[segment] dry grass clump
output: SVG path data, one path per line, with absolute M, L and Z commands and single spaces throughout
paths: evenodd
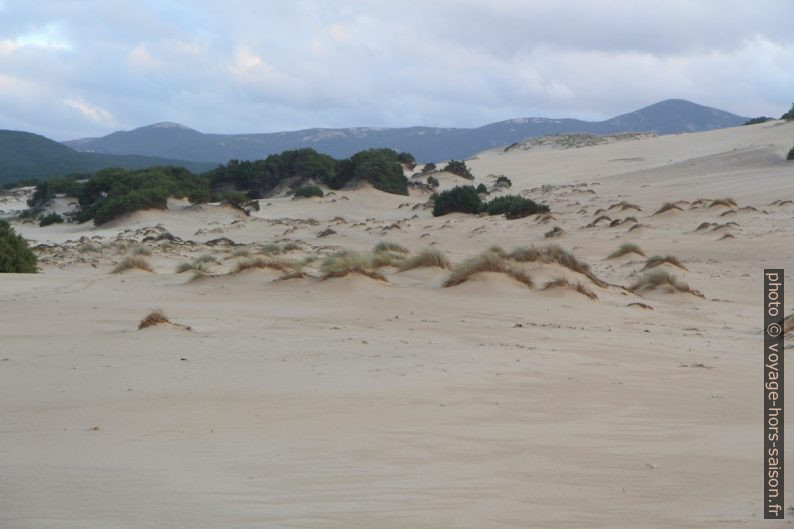
M 380 251 L 382 252 L 377 252 L 370 255 L 370 264 L 372 268 L 379 268 L 387 266 L 395 267 L 399 268 L 407 257 L 404 254 L 387 251 Z
M 548 290 L 558 288 L 569 288 L 591 299 L 596 300 L 598 299 L 597 295 L 583 284 L 580 282 L 573 284 L 564 278 L 551 281 L 543 287 L 543 290 Z
M 724 198 L 722 199 L 716 199 L 711 202 L 708 207 L 710 208 L 720 206 L 729 207 L 736 207 L 738 206 L 735 200 L 731 198 Z
M 148 261 L 142 257 L 138 256 L 128 256 L 116 265 L 112 271 L 115 274 L 124 272 L 133 269 L 137 269 L 152 272 L 153 270 Z
M 232 258 L 247 258 L 251 256 L 251 251 L 247 248 L 238 248 L 233 251 L 231 255 Z
M 209 272 L 209 269 L 207 263 L 196 260 L 192 260 L 179 263 L 176 269 L 176 273 L 183 273 L 188 271 L 192 271 L 201 273 L 205 273 Z
M 669 202 L 665 202 L 660 209 L 656 211 L 653 215 L 657 215 L 673 210 L 684 211 L 675 203 Z
M 695 230 L 695 231 L 699 231 L 707 229 L 717 225 L 716 223 L 706 222 L 702 222 Z
M 558 226 L 554 226 L 552 229 L 545 233 L 544 234 L 544 238 L 548 239 L 561 237 L 566 233 L 563 229 Z
M 79 253 L 96 253 L 101 252 L 103 248 L 101 245 L 91 242 L 83 242 L 78 248 Z
M 607 283 L 601 280 L 594 275 L 590 269 L 589 265 L 580 261 L 571 253 L 555 244 L 549 244 L 541 248 L 531 247 L 519 247 L 509 254 L 509 259 L 520 262 L 531 262 L 554 263 L 558 264 L 573 271 L 584 275 L 599 287 L 606 287 Z
M 486 251 L 479 255 L 467 259 L 452 269 L 449 276 L 443 284 L 444 288 L 458 285 L 464 283 L 477 273 L 488 272 L 502 273 L 506 274 L 529 287 L 533 287 L 533 282 L 528 274 L 522 270 L 510 264 L 507 260 L 492 252 Z
M 408 249 L 396 243 L 391 242 L 387 241 L 383 241 L 378 243 L 375 247 L 373 251 L 376 253 L 383 252 L 392 252 L 404 254 L 410 253 Z
M 302 265 L 300 263 L 283 259 L 267 257 L 260 257 L 242 260 L 236 265 L 231 274 L 235 274 L 252 269 L 268 269 L 286 272 L 290 272 L 301 269 Z
M 399 267 L 401 271 L 422 267 L 436 267 L 446 269 L 450 267 L 451 263 L 447 258 L 440 250 L 433 248 L 425 248 L 413 256 L 405 260 Z
M 627 304 L 627 307 L 631 307 L 635 306 L 646 310 L 654 310 L 653 307 L 647 304 L 639 302 L 634 302 Z
M 170 321 L 166 315 L 164 314 L 162 310 L 154 310 L 147 315 L 139 324 L 138 329 L 143 329 L 148 327 L 157 325 L 161 324 L 170 323 Z
M 301 246 L 296 243 L 292 242 L 288 242 L 281 246 L 281 250 L 283 253 L 287 253 L 292 251 L 296 251 L 301 249 Z
M 372 257 L 368 254 L 347 250 L 343 250 L 326 257 L 320 265 L 321 277 L 324 280 L 342 277 L 355 273 L 363 275 L 377 280 L 386 281 L 385 276 L 373 268 L 372 263 Z
M 507 252 L 501 247 L 497 245 L 493 245 L 487 250 L 494 253 L 504 258 L 507 257 Z
M 629 287 L 629 290 L 636 292 L 651 290 L 663 287 L 672 292 L 690 293 L 702 297 L 699 292 L 691 289 L 687 283 L 681 281 L 676 277 L 663 270 L 655 270 L 647 273 L 637 280 L 634 284 Z
M 132 246 L 129 251 L 130 255 L 151 256 L 152 254 L 151 249 L 141 244 L 137 244 Z
M 688 269 L 683 265 L 679 259 L 672 255 L 662 256 L 653 256 L 647 259 L 645 265 L 641 271 L 650 270 L 648 269 L 654 268 L 663 264 L 668 263 L 681 269 L 686 270 Z
M 611 217 L 610 217 L 606 215 L 600 215 L 585 227 L 589 228 L 591 227 L 595 227 L 599 224 L 598 223 L 604 220 L 610 222 L 612 221 Z
M 608 256 L 607 259 L 614 259 L 629 254 L 636 254 L 644 257 L 646 255 L 642 249 L 636 244 L 632 243 L 624 243 L 615 251 Z
M 626 202 L 627 201 L 622 201 L 612 205 L 607 209 L 611 210 L 617 208 L 621 211 L 624 211 L 629 209 L 633 209 L 641 212 L 641 208 L 638 205 Z

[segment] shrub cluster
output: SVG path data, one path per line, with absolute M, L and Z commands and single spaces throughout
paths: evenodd
M 222 201 L 234 208 L 243 212 L 247 215 L 250 215 L 251 211 L 259 211 L 260 208 L 259 203 L 256 199 L 252 199 L 247 195 L 239 191 L 228 191 L 221 196 Z
M 435 188 L 439 187 L 440 183 L 438 179 L 432 175 L 427 177 L 427 184 L 432 187 Z
M 784 120 L 790 121 L 794 120 L 794 103 L 793 103 L 790 109 L 780 117 Z
M 216 192 L 235 190 L 245 192 L 251 198 L 262 198 L 288 179 L 306 180 L 311 179 L 321 182 L 333 189 L 339 189 L 354 180 L 367 181 L 380 190 L 391 193 L 408 195 L 408 182 L 403 172 L 403 164 L 414 166 L 416 162 L 409 153 L 398 153 L 391 149 L 374 149 L 358 152 L 348 159 L 338 160 L 309 148 L 305 148 L 269 155 L 265 160 L 247 161 L 231 160 L 228 164 L 220 166 L 207 174 L 212 188 Z
M 294 195 L 297 198 L 320 197 L 324 197 L 324 194 L 321 188 L 315 185 L 307 185 L 299 188 L 295 190 Z
M 450 162 L 445 166 L 444 171 L 449 172 L 458 176 L 471 180 L 475 179 L 474 178 L 466 164 L 465 161 L 450 160 Z
M 510 187 L 512 186 L 512 182 L 509 178 L 504 175 L 499 175 L 495 183 L 496 187 Z
M 63 217 L 55 212 L 52 212 L 48 214 L 41 217 L 39 224 L 40 227 L 44 227 L 56 223 L 63 223 L 64 221 Z
M 774 118 L 763 116 L 759 116 L 761 117 L 752 118 L 744 122 L 743 125 L 752 125 L 764 123 L 772 120 Z
M 0 220 L 0 273 L 35 273 L 37 270 L 37 260 L 36 256 L 32 251 L 23 237 L 17 234 L 7 221 Z
M 168 197 L 182 198 L 187 197 L 206 196 L 209 192 L 207 178 L 192 173 L 181 167 L 168 166 L 164 167 L 157 166 L 138 170 L 128 170 L 116 168 L 109 168 L 97 172 L 86 182 L 80 186 L 77 195 L 81 210 L 77 215 L 77 220 L 83 222 L 92 219 L 96 225 L 101 225 L 121 215 L 143 209 L 166 209 Z
M 472 186 L 457 186 L 435 196 L 433 212 L 433 216 L 441 216 L 453 212 L 470 213 L 474 214 L 484 212 L 490 215 L 499 215 L 504 214 L 507 219 L 515 219 L 538 213 L 546 213 L 550 211 L 548 206 L 544 204 L 539 204 L 530 199 L 515 195 L 508 195 L 497 197 L 488 202 L 483 202 L 476 188 Z

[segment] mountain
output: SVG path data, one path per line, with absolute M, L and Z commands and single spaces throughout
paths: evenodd
M 176 123 L 166 122 L 127 131 L 119 131 L 100 138 L 89 138 L 67 141 L 66 145 L 81 151 L 112 154 L 132 154 L 177 158 L 194 161 L 224 163 L 231 159 L 259 159 L 284 150 L 311 147 L 321 152 L 340 158 L 348 157 L 358 151 L 374 147 L 387 147 L 412 153 L 421 162 L 466 158 L 487 149 L 514 143 L 533 136 L 575 132 L 606 134 L 622 132 L 654 132 L 660 134 L 699 131 L 741 125 L 747 118 L 680 99 L 670 99 L 605 121 L 591 122 L 572 119 L 524 118 L 508 120 L 470 129 L 429 127 L 314 129 L 286 132 L 251 134 L 206 134 Z
M 108 167 L 119 167 L 131 169 L 160 165 L 180 165 L 197 172 L 203 172 L 213 168 L 215 164 L 136 155 L 103 154 L 79 152 L 67 146 L 40 135 L 20 131 L 0 130 L 0 185 L 31 178 L 44 179 L 65 175 L 70 173 L 91 172 Z

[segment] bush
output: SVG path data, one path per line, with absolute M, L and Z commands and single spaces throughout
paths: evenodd
M 413 155 L 407 152 L 400 152 L 397 156 L 398 160 L 401 164 L 406 165 L 409 169 L 413 170 L 417 164 L 415 159 Z
M 206 189 L 195 189 L 189 192 L 187 196 L 188 201 L 192 204 L 204 204 L 210 202 L 212 198 L 212 194 L 208 188 Z
M 370 182 L 375 188 L 388 193 L 404 195 L 408 195 L 408 181 L 405 176 L 397 153 L 391 149 L 383 148 L 381 149 L 371 149 L 354 154 L 350 159 L 340 164 L 339 175 L 343 181 L 360 180 Z
M 790 160 L 794 160 L 794 147 L 792 147 L 788 153 L 787 156 L 787 160 L 792 161 Z
M 433 211 L 433 216 L 441 216 L 452 212 L 471 213 L 478 213 L 482 211 L 483 205 L 481 198 L 473 186 L 457 186 L 449 190 L 444 191 L 436 196 Z
M 294 195 L 297 198 L 320 197 L 324 197 L 324 194 L 321 188 L 315 185 L 306 185 L 308 186 L 303 186 L 295 190 Z
M 422 173 L 426 174 L 427 173 L 433 172 L 437 170 L 437 168 L 436 164 L 431 162 L 432 163 L 428 163 L 423 166 Z
M 37 269 L 37 257 L 32 251 L 23 237 L 17 234 L 7 221 L 0 220 L 0 273 L 36 273 Z
M 503 175 L 499 175 L 495 183 L 496 187 L 512 187 L 512 181 L 507 177 Z
M 435 188 L 439 187 L 440 183 L 438 179 L 436 177 L 432 176 L 428 176 L 427 180 L 427 184 L 432 187 Z
M 464 161 L 450 160 L 450 162 L 445 166 L 444 171 L 457 175 L 470 180 L 473 180 L 474 178 L 469 169 Z
M 490 215 L 497 215 L 504 214 L 507 219 L 515 219 L 538 213 L 549 213 L 549 207 L 544 204 L 538 204 L 530 199 L 515 195 L 506 195 L 495 198 L 488 203 L 485 207 L 486 212 Z
M 477 193 L 482 194 L 488 194 L 487 187 L 482 183 L 480 183 L 476 188 Z
M 764 123 L 769 121 L 773 119 L 774 118 L 763 116 L 762 116 L 750 119 L 743 123 L 743 125 L 752 125 Z
M 41 217 L 39 224 L 40 227 L 44 227 L 56 223 L 63 223 L 64 221 L 63 217 L 55 212 L 50 213 Z
M 785 113 L 781 116 L 781 119 L 785 120 L 790 121 L 794 120 L 794 105 L 793 103 L 790 109 L 790 110 Z
M 259 211 L 260 207 L 258 201 L 251 199 L 244 193 L 237 191 L 232 191 L 222 194 L 222 200 L 229 205 L 243 212 L 247 215 L 250 215 L 251 211 Z

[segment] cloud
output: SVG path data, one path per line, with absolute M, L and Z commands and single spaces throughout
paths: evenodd
M 36 125 L 41 133 L 62 135 L 58 139 L 109 133 L 113 127 L 130 128 L 160 121 L 179 121 L 200 130 L 215 132 L 257 132 L 328 126 L 395 126 L 414 125 L 475 126 L 508 118 L 537 116 L 603 119 L 670 97 L 682 97 L 744 115 L 778 115 L 788 108 L 794 89 L 794 32 L 790 32 L 794 3 L 783 1 L 704 0 L 696 3 L 680 0 L 668 0 L 662 8 L 649 0 L 627 2 L 556 0 L 452 0 L 385 2 L 362 0 L 305 0 L 297 2 L 259 2 L 252 0 L 169 2 L 84 0 L 79 10 L 57 0 L 19 1 L 0 11 L 0 71 L 14 92 L 1 95 L 2 101 L 37 101 L 6 112 L 7 127 Z M 34 87 L 26 95 L 19 83 Z
M 94 123 L 106 125 L 112 125 L 114 121 L 113 115 L 107 110 L 97 105 L 93 105 L 78 97 L 79 98 L 68 98 L 63 101 L 65 105 L 80 112 L 85 118 Z

